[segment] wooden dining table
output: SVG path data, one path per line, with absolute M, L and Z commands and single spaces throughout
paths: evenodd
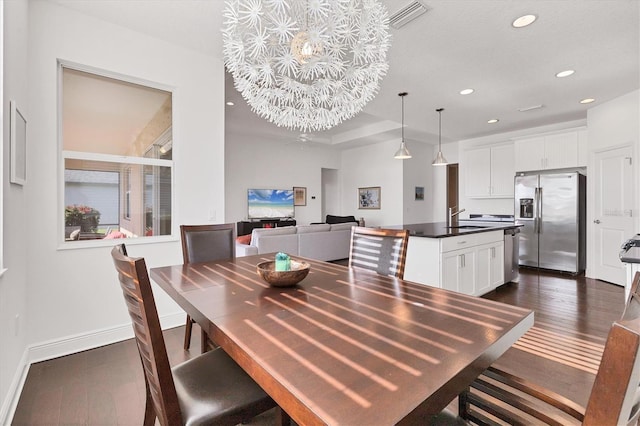
M 271 287 L 256 272 L 257 263 L 273 259 L 273 255 L 256 255 L 206 263 L 157 267 L 150 270 L 151 279 L 169 294 L 280 406 L 299 425 L 388 425 L 414 422 L 441 410 L 533 325 L 533 311 L 357 269 L 315 260 L 293 258 L 311 264 L 308 276 L 295 286 L 286 288 Z

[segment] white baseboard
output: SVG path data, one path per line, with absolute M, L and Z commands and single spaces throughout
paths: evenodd
M 53 340 L 29 346 L 25 350 L 23 356 L 18 365 L 11 385 L 0 410 L 0 425 L 10 425 L 12 420 L 31 364 L 95 348 L 133 338 L 133 331 L 131 323 Z M 164 330 L 184 325 L 185 321 L 185 315 L 183 311 L 175 314 L 166 315 L 160 318 L 161 326 Z
M 18 403 L 20 394 L 24 385 L 30 365 L 27 361 L 28 357 L 28 348 L 25 348 L 22 358 L 20 360 L 5 399 L 0 409 L 0 425 L 10 425 Z
M 51 359 L 110 344 L 133 338 L 133 330 L 131 324 L 127 323 L 119 326 L 97 330 L 89 333 L 85 333 L 54 340 L 30 346 L 28 362 L 33 363 Z M 161 325 L 163 329 L 167 329 L 183 325 L 185 320 L 185 314 L 182 312 L 164 316 L 160 318 Z

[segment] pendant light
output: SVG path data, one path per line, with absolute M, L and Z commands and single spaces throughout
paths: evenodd
M 441 114 L 444 109 L 445 108 L 439 108 L 435 110 L 439 113 L 439 140 L 438 151 L 436 157 L 432 163 L 433 166 L 439 166 L 446 165 L 449 163 L 448 162 L 444 157 L 441 150 Z
M 402 100 L 402 126 L 401 130 L 402 134 L 400 147 L 393 157 L 396 159 L 408 159 L 412 158 L 412 157 L 406 146 L 404 138 L 404 98 L 409 92 L 402 92 L 397 95 L 400 96 Z

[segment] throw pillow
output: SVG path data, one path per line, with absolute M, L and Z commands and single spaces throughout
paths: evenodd
M 236 240 L 238 244 L 250 245 L 251 241 L 251 234 L 246 234 L 248 235 L 238 236 Z

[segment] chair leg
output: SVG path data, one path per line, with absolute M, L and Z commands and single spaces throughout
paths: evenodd
M 201 353 L 205 353 L 209 351 L 210 349 L 209 343 L 209 339 L 207 334 L 206 331 L 201 329 Z
M 275 410 L 275 424 L 278 426 L 290 426 L 291 424 L 291 419 L 289 415 L 282 408 L 278 406 Z
M 189 315 L 187 315 L 185 327 L 184 349 L 185 350 L 189 350 L 191 338 L 193 321 Z

